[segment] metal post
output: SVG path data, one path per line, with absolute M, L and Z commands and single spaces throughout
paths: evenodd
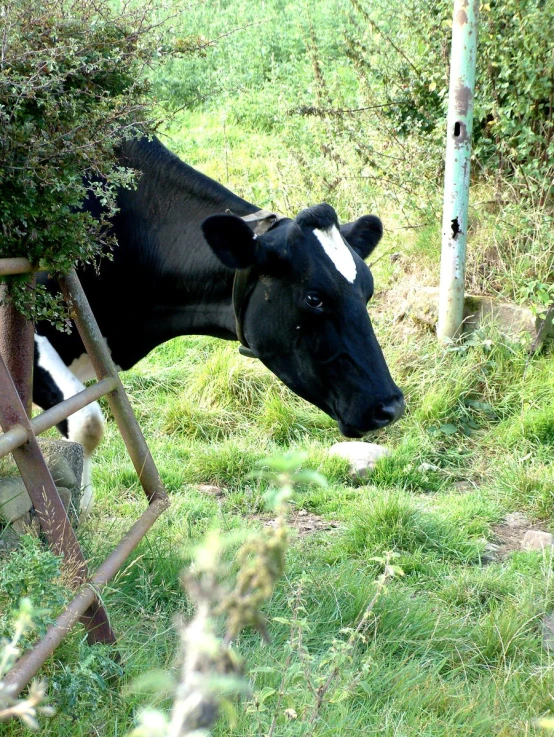
M 11 451 L 15 459 L 42 527 L 54 551 L 64 555 L 66 564 L 71 560 L 73 583 L 85 585 L 36 646 L 24 655 L 3 679 L 13 690 L 12 695 L 18 695 L 79 618 L 87 627 L 89 642 L 111 642 L 115 639 L 98 592 L 114 575 L 160 515 L 169 505 L 169 500 L 107 348 L 74 270 L 60 282 L 74 314 L 75 320 L 97 373 L 98 382 L 30 420 L 0 354 L 0 426 L 5 431 L 0 437 L 0 458 Z M 150 505 L 88 582 L 85 561 L 35 437 L 101 396 L 107 396 Z M 0 259 L 0 275 L 27 273 L 35 270 L 26 259 Z M 19 335 L 16 331 L 11 340 L 17 346 Z
M 34 327 L 32 322 L 19 313 L 11 302 L 7 300 L 7 285 L 3 283 L 0 287 L 0 303 L 4 303 L 0 308 L 0 353 L 12 378 L 28 416 L 31 417 L 32 397 L 32 375 L 34 344 Z M 31 286 L 36 282 L 33 274 Z
M 72 316 L 98 379 L 102 380 L 107 377 L 113 377 L 116 381 L 116 388 L 106 396 L 142 486 L 149 501 L 159 498 L 168 499 L 156 467 L 141 431 L 112 359 L 106 343 L 97 324 L 85 294 L 74 269 L 70 269 L 67 275 L 58 279 L 63 294 L 69 307 L 73 312 Z
M 34 648 L 23 655 L 4 678 L 4 684 L 10 686 L 12 696 L 17 696 L 36 674 L 42 665 L 60 643 L 82 614 L 93 606 L 98 594 L 115 575 L 128 557 L 138 545 L 151 527 L 168 505 L 167 499 L 159 497 L 150 505 L 122 539 L 118 545 L 100 566 L 89 583 L 82 588 L 76 596 L 48 629 L 46 635 Z
M 445 170 L 441 265 L 439 302 L 438 337 L 442 340 L 455 337 L 459 332 L 463 321 L 465 269 L 470 171 L 471 142 L 476 61 L 478 17 L 479 0 L 455 0 L 452 31 L 452 42 Z
M 27 415 L 4 363 L 0 355 L 0 386 L 2 401 L 0 405 L 0 427 L 7 433 L 14 427 L 25 431 L 27 441 L 12 451 L 13 456 L 26 487 L 41 527 L 54 553 L 64 557 L 65 569 L 72 585 L 76 587 L 87 580 L 88 576 L 86 562 L 51 475 L 47 467 Z M 106 613 L 100 601 L 96 601 L 83 613 L 81 618 L 87 629 L 89 642 L 114 643 L 115 639 Z

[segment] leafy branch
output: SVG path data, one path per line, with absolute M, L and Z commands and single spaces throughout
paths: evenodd
M 39 730 L 37 715 L 52 716 L 55 711 L 50 707 L 43 704 L 46 698 L 46 684 L 42 681 L 32 683 L 27 696 L 23 699 L 13 698 L 11 687 L 5 684 L 2 680 L 16 662 L 20 655 L 19 643 L 25 632 L 33 626 L 33 618 L 37 613 L 29 598 L 23 598 L 20 603 L 14 622 L 14 632 L 11 640 L 0 640 L 0 722 L 5 722 L 15 718 L 19 719 L 29 728 L 33 730 Z

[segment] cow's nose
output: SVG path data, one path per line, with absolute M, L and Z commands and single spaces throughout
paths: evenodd
M 405 410 L 405 402 L 403 396 L 400 396 L 389 401 L 380 403 L 376 407 L 374 413 L 374 419 L 378 427 L 384 427 L 393 423 L 399 419 L 403 414 Z

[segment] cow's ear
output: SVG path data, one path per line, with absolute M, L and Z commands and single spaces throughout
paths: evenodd
M 214 253 L 225 266 L 234 269 L 243 269 L 257 264 L 260 260 L 261 255 L 257 240 L 250 227 L 239 217 L 227 214 L 211 216 L 204 220 L 201 226 L 205 238 Z
M 341 226 L 340 231 L 342 235 L 354 251 L 364 259 L 369 256 L 381 239 L 383 232 L 383 227 L 379 218 L 372 215 L 366 215 L 353 222 Z

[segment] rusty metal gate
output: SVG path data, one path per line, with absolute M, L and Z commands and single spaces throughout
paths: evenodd
M 17 662 L 3 680 L 13 687 L 13 695 L 18 695 L 29 682 L 76 622 L 80 620 L 86 628 L 89 642 L 114 643 L 115 637 L 99 595 L 102 589 L 117 572 L 159 516 L 169 505 L 169 500 L 106 345 L 76 274 L 74 270 L 58 281 L 97 377 L 97 382 L 75 395 L 31 419 L 31 404 L 33 341 L 33 325 L 8 304 L 0 309 L 0 423 L 3 433 L 0 437 L 0 458 L 12 453 L 33 505 L 42 530 L 53 552 L 63 557 L 77 594 L 40 641 Z M 106 396 L 148 501 L 148 507 L 93 575 L 89 575 L 85 559 L 38 444 L 36 437 L 102 396 Z M 0 276 L 36 272 L 26 258 L 0 259 Z

